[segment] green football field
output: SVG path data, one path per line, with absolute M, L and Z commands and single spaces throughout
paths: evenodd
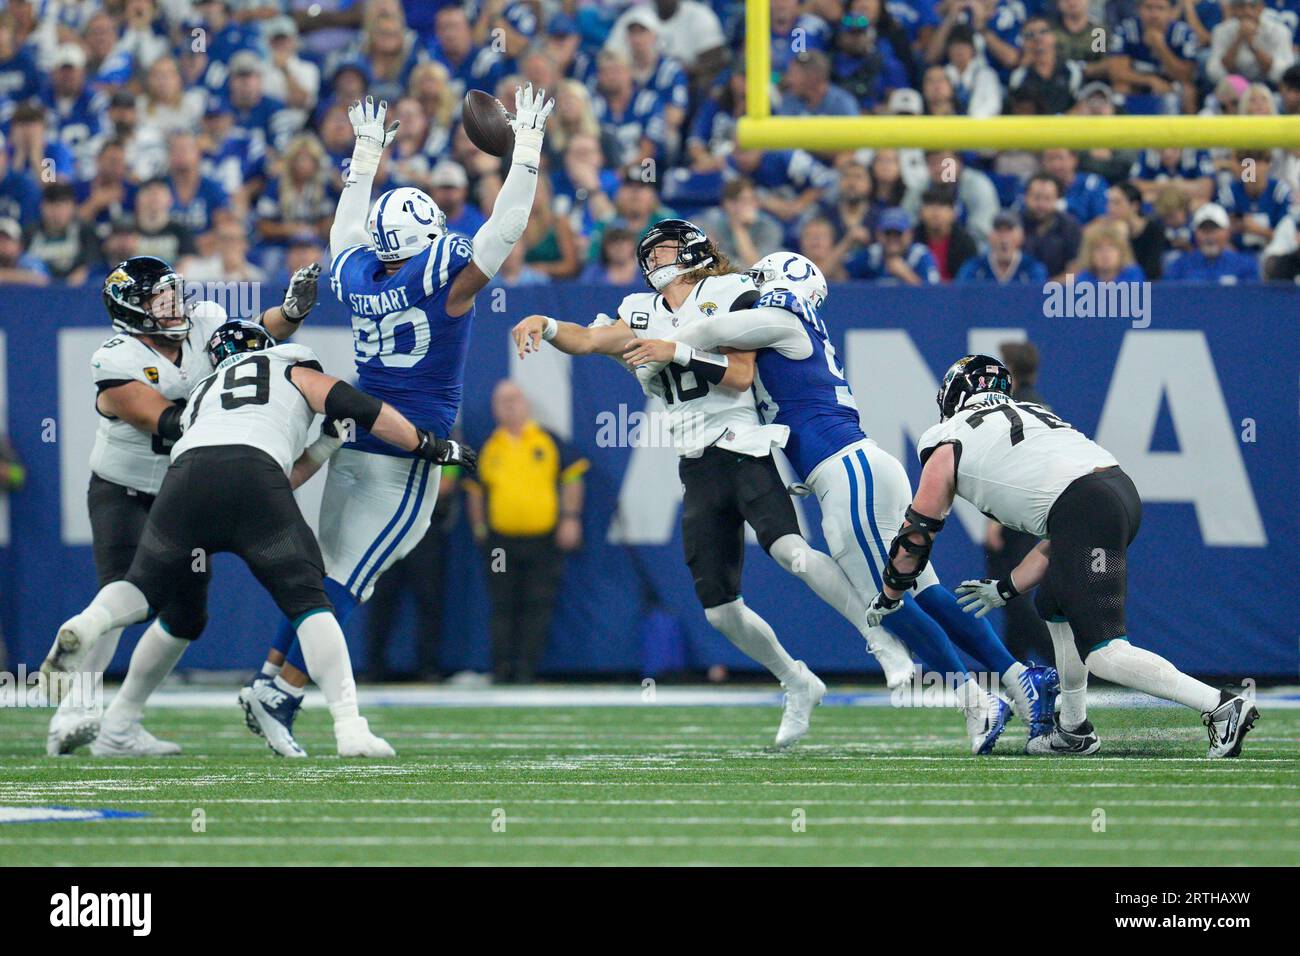
M 371 726 L 398 748 L 399 759 L 372 763 L 337 759 L 324 708 L 307 709 L 300 721 L 300 741 L 317 756 L 300 762 L 277 759 L 244 729 L 236 706 L 153 710 L 147 726 L 186 747 L 181 757 L 140 761 L 41 757 L 48 710 L 0 710 L 0 821 L 15 808 L 62 807 L 142 812 L 132 819 L 0 824 L 0 865 L 214 864 L 614 864 L 1300 865 L 1300 709 L 1268 709 L 1266 699 L 1242 760 L 1207 762 L 1205 734 L 1194 714 L 1177 708 L 1094 708 L 1092 716 L 1103 738 L 1103 751 L 1091 759 L 1057 760 L 1017 756 L 1025 734 L 1010 728 L 991 759 L 968 756 L 958 713 L 944 709 L 823 705 L 805 742 L 787 754 L 767 750 L 780 713 L 774 706 L 643 706 L 371 707 Z

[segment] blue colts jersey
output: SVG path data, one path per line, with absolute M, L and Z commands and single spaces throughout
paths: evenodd
M 351 312 L 359 388 L 393 406 L 415 424 L 443 438 L 449 435 L 458 413 L 462 397 L 464 373 L 474 309 L 456 318 L 445 313 L 446 298 L 453 280 L 472 258 L 472 243 L 464 237 L 448 233 L 437 240 L 390 276 L 372 248 L 360 245 L 341 250 L 331 266 L 331 285 L 337 297 Z M 359 434 L 352 447 L 365 451 L 407 457 L 411 456 L 367 434 Z
M 806 479 L 818 464 L 866 436 L 861 427 L 858 409 L 845 377 L 843 368 L 830 341 L 824 324 L 805 300 L 788 290 L 777 289 L 766 292 L 754 303 L 753 308 L 772 307 L 790 312 L 800 319 L 812 342 L 812 355 L 798 360 L 785 357 L 772 347 L 758 350 L 756 359 L 755 400 L 762 422 L 787 425 L 791 433 L 783 451 L 802 479 Z

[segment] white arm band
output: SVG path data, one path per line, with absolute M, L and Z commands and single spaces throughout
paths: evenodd
M 546 325 L 541 334 L 543 341 L 550 341 L 554 339 L 558 333 L 558 323 L 556 319 L 552 317 L 546 317 Z
M 365 142 L 358 141 L 344 183 L 330 231 L 330 255 L 335 256 L 344 249 L 357 245 L 368 245 L 370 241 L 367 222 L 375 169 L 372 164 L 368 170 L 366 162 L 358 163 L 358 155 L 364 153 Z
M 473 237 L 473 262 L 488 279 L 492 279 L 525 231 L 533 203 L 538 175 L 536 168 L 515 161 L 511 167 L 495 201 L 492 214 Z

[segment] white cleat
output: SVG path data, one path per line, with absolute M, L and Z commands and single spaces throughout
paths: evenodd
M 910 653 L 902 642 L 883 627 L 869 629 L 866 639 L 868 650 L 882 667 L 888 688 L 892 691 L 909 683 L 913 678 L 915 666 Z
M 102 724 L 98 735 L 90 748 L 91 755 L 97 757 L 135 757 L 168 756 L 180 754 L 183 749 L 175 742 L 161 740 L 155 737 L 137 721 L 121 724 Z
M 394 749 L 383 739 L 370 732 L 367 720 L 363 716 L 335 722 L 334 728 L 337 744 L 337 752 L 340 757 L 390 758 L 396 756 Z
M 78 749 L 94 741 L 99 733 L 100 722 L 97 717 L 77 713 L 72 715 L 55 715 L 51 720 L 47 733 L 46 752 L 48 756 L 60 756 L 72 754 Z
M 1232 695 L 1227 691 L 1223 691 L 1220 705 L 1215 710 L 1201 714 L 1208 731 L 1209 747 L 1207 755 L 1208 759 L 1236 758 L 1240 755 L 1244 738 L 1259 718 L 1259 713 L 1254 703 L 1244 695 Z
M 812 710 L 823 700 L 827 686 L 801 661 L 797 661 L 798 677 L 782 684 L 786 691 L 783 706 L 783 716 L 775 740 L 775 746 L 779 749 L 785 749 L 797 743 L 808 732 Z
M 95 608 L 89 608 L 65 622 L 59 629 L 54 642 L 40 668 L 48 702 L 55 705 L 60 703 L 70 688 L 71 682 L 81 670 L 89 650 L 108 628 L 103 612 L 95 613 Z
M 1100 748 L 1100 740 L 1091 722 L 1086 720 L 1072 731 L 1068 731 L 1063 728 L 1057 714 L 1052 731 L 1031 738 L 1026 742 L 1025 753 L 1029 755 L 1072 756 L 1087 756 L 1096 753 Z
M 966 718 L 967 733 L 971 740 L 971 752 L 975 755 L 986 755 L 991 753 L 997 741 L 1005 729 L 1007 721 L 1012 713 L 1012 706 L 999 696 L 986 693 L 975 706 L 963 708 Z

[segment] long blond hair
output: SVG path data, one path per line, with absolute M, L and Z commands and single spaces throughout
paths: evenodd
M 1126 228 L 1118 224 L 1103 220 L 1098 220 L 1085 229 L 1081 246 L 1077 257 L 1071 265 L 1070 270 L 1076 274 L 1085 271 L 1092 271 L 1092 257 L 1098 246 L 1104 243 L 1114 244 L 1120 251 L 1120 271 L 1136 262 Z

